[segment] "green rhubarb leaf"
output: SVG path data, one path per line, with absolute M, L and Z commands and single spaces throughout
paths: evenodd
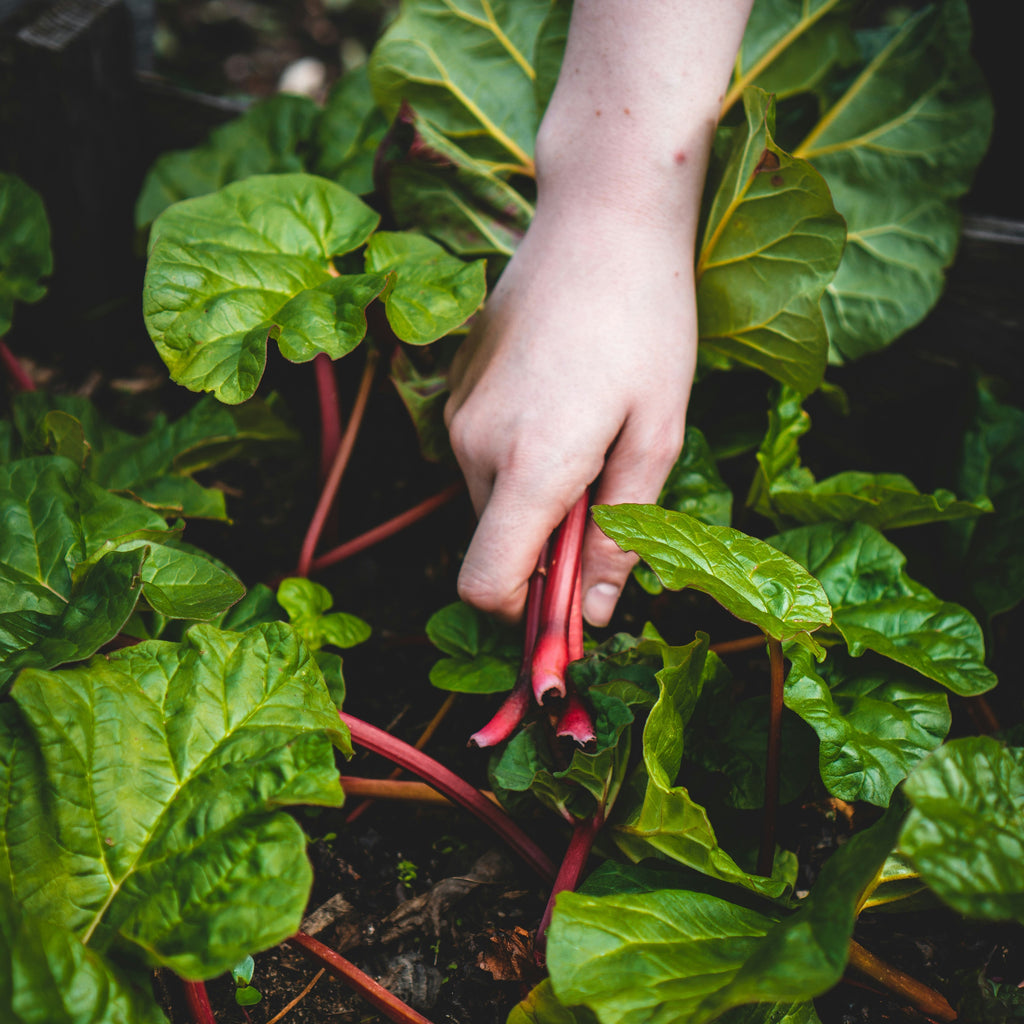
M 718 1024 L 822 1024 L 811 1001 L 793 1002 L 786 1001 L 772 1004 L 763 1003 L 737 1007 L 716 1018 Z
M 849 18 L 850 0 L 758 0 L 751 11 L 736 62 L 733 80 L 726 98 L 726 108 L 739 101 L 746 86 L 755 85 L 781 100 L 792 95 L 816 90 L 834 65 L 850 63 L 858 54 Z
M 534 988 L 511 1012 L 505 1024 L 599 1024 L 598 1018 L 585 1007 L 565 1007 L 556 998 L 549 980 L 545 980 Z
M 905 812 L 899 807 L 887 813 L 875 826 L 853 837 L 826 864 L 810 896 L 789 916 L 754 911 L 709 894 L 676 889 L 598 897 L 565 891 L 558 898 L 548 939 L 547 962 L 554 991 L 562 1004 L 588 1006 L 602 1022 L 622 1024 L 665 1024 L 681 1020 L 696 1024 L 715 1020 L 726 1010 L 749 1003 L 802 1003 L 828 990 L 842 976 L 859 901 L 894 845 Z
M 928 892 L 926 884 L 908 860 L 897 852 L 892 852 L 888 857 L 869 896 L 864 902 L 863 909 L 884 911 L 891 907 L 898 912 L 908 908 L 905 900 L 923 896 L 928 899 Z
M 388 274 L 393 276 L 384 297 L 387 318 L 396 335 L 403 341 L 417 345 L 432 342 L 461 326 L 482 303 L 486 292 L 483 260 L 467 263 L 447 253 L 441 246 L 420 234 L 399 232 L 376 232 L 366 249 L 366 269 L 369 275 Z
M 794 529 L 768 539 L 769 543 L 798 561 L 820 581 L 833 607 L 832 629 L 840 634 L 855 657 L 871 649 L 916 671 L 960 695 L 980 694 L 995 686 L 996 678 L 984 664 L 984 642 L 979 624 L 964 607 L 943 601 L 905 575 L 903 553 L 867 524 L 823 523 Z
M 798 491 L 814 483 L 814 476 L 801 465 L 799 454 L 799 440 L 810 428 L 810 419 L 802 406 L 802 396 L 792 388 L 779 386 L 768 414 L 768 429 L 758 449 L 756 457 L 758 465 L 746 502 L 747 506 L 779 524 L 772 499 L 772 489 L 786 485 Z
M 50 229 L 41 197 L 21 179 L 11 174 L 0 173 L 0 339 L 10 330 L 15 302 L 37 302 L 45 294 L 46 288 L 41 279 L 49 276 L 54 268 L 50 243 Z
M 479 159 L 496 166 L 532 172 L 532 152 L 540 117 L 534 92 L 537 73 L 532 61 L 538 36 L 551 6 L 551 0 L 460 0 L 459 4 L 438 0 L 409 0 L 375 47 L 368 66 L 375 97 L 389 119 L 393 119 L 404 102 Z
M 712 203 L 697 261 L 698 325 L 701 345 L 707 352 L 758 368 L 805 395 L 819 386 L 827 358 L 828 338 L 819 305 L 821 295 L 838 267 L 843 245 L 843 221 L 835 212 L 825 181 L 806 161 L 793 158 L 774 144 L 774 103 L 766 93 L 752 88 L 744 93 L 746 127 L 734 137 L 732 152 Z
M 147 990 L 151 987 L 147 978 L 139 971 L 133 976 L 119 970 L 82 944 L 76 936 L 57 922 L 43 921 L 27 915 L 15 905 L 7 891 L 0 889 L 0 1015 L 7 1024 L 166 1024 L 166 1018 Z
M 999 401 L 984 381 L 978 383 L 978 407 L 974 421 L 964 437 L 958 484 L 965 494 L 979 500 L 987 494 L 995 506 L 994 515 L 955 524 L 955 546 L 962 559 L 972 606 L 990 618 L 1014 607 L 1024 598 L 1024 410 Z
M 366 65 L 346 73 L 332 88 L 317 123 L 315 136 L 319 151 L 311 168 L 313 172 L 336 182 L 355 194 L 364 195 L 373 191 L 374 158 L 387 129 L 387 121 L 374 102 Z
M 444 423 L 443 412 L 449 393 L 447 372 L 420 373 L 404 348 L 396 345 L 390 364 L 390 378 L 416 430 L 422 456 L 429 461 L 438 463 L 451 455 L 448 433 Z
M 913 807 L 899 841 L 900 849 L 938 896 L 965 916 L 1024 922 L 1024 750 L 1005 747 L 989 736 L 955 740 L 934 753 L 915 770 L 904 787 Z
M 283 580 L 277 591 L 277 601 L 287 612 L 292 626 L 311 650 L 318 651 L 325 643 L 344 649 L 355 646 L 366 641 L 371 633 L 370 625 L 354 615 L 338 612 L 328 614 L 333 605 L 333 598 L 328 589 L 310 580 L 296 577 Z
M 526 231 L 533 214 L 532 205 L 481 161 L 476 161 L 410 108 L 403 108 L 388 134 L 381 165 L 390 207 L 399 226 L 419 230 L 443 243 L 451 251 L 463 257 L 499 255 L 510 256 Z
M 874 37 L 858 74 L 837 94 L 819 122 L 793 152 L 795 156 L 810 161 L 827 181 L 837 208 L 847 222 L 847 243 L 841 266 L 823 301 L 833 361 L 847 361 L 883 347 L 922 319 L 940 295 L 944 270 L 953 258 L 960 228 L 954 200 L 968 189 L 975 167 L 985 151 L 992 123 L 992 106 L 978 68 L 970 56 L 970 21 L 964 0 L 945 0 L 917 11 L 892 30 L 881 46 Z
M 227 971 L 247 954 L 278 943 L 298 928 L 312 881 L 303 832 L 281 808 L 292 803 L 337 806 L 342 798 L 329 737 L 350 753 L 347 736 L 312 656 L 290 628 L 280 623 L 257 627 L 243 634 L 194 625 L 180 645 L 153 640 L 93 661 L 87 667 L 56 672 L 24 670 L 10 689 L 13 702 L 2 707 L 4 728 L 0 821 L 1 883 L 29 913 L 69 928 L 92 949 L 130 963 L 167 966 L 188 979 L 206 978 Z
M 560 72 L 566 46 L 572 6 L 570 0 L 553 0 L 549 11 L 541 25 L 534 48 L 534 66 L 536 71 L 535 94 L 538 112 L 543 113 L 546 109 L 554 90 Z
M 166 544 L 148 544 L 144 541 L 138 540 L 118 546 L 117 550 L 135 550 L 143 546 L 149 551 L 140 571 L 144 597 L 150 608 L 168 618 L 204 621 L 215 617 L 240 599 L 245 594 L 245 587 L 233 573 L 201 554 Z
M 476 609 L 460 601 L 439 610 L 427 621 L 426 632 L 431 642 L 449 657 L 440 660 L 430 669 L 430 682 L 440 689 L 457 692 L 487 693 L 502 692 L 512 688 L 516 680 L 521 652 L 521 642 L 513 631 Z
M 941 744 L 949 730 L 951 719 L 947 696 L 937 686 L 884 663 L 855 664 L 834 650 L 820 669 L 803 650 L 792 648 L 788 652 L 792 662 L 785 689 L 785 704 L 812 727 L 820 739 L 819 764 L 821 779 L 831 794 L 849 802 L 860 800 L 887 807 L 894 789 L 926 755 Z
M 708 594 L 738 618 L 750 622 L 775 639 L 791 639 L 819 655 L 822 650 L 811 633 L 831 622 L 831 611 L 824 589 L 805 569 L 788 557 L 780 558 L 777 551 L 764 542 L 728 527 L 706 525 L 692 516 L 652 506 L 623 504 L 616 506 L 596 506 L 592 514 L 597 525 L 624 550 L 634 551 L 647 563 L 666 587 L 675 591 L 689 586 Z
M 268 341 L 275 340 L 282 355 L 294 362 L 306 362 L 321 352 L 338 359 L 359 344 L 366 332 L 365 307 L 386 288 L 386 274 L 333 276 L 332 258 L 350 252 L 368 240 L 379 218 L 354 195 L 325 179 L 299 174 L 257 176 L 169 208 L 156 221 L 151 234 L 143 301 L 146 326 L 173 379 L 192 390 L 210 390 L 222 401 L 235 405 L 253 395 L 263 374 Z
M 168 207 L 182 200 L 209 194 L 227 185 L 255 175 L 304 171 L 306 167 L 303 156 L 320 113 L 317 104 L 305 97 L 280 93 L 256 104 L 236 119 L 214 130 L 206 142 L 192 149 L 165 153 L 156 160 L 147 174 L 135 207 L 135 221 L 138 228 L 147 227 Z

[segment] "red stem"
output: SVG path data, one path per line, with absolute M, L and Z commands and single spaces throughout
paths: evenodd
M 579 570 L 584 529 L 587 520 L 588 496 L 586 490 L 574 505 L 559 528 L 548 572 L 543 601 L 541 629 L 534 649 L 532 665 L 532 681 L 535 698 L 540 705 L 551 695 L 564 697 L 566 692 L 564 674 L 569 660 L 568 645 L 568 632 L 573 595 Z
M 349 460 L 364 414 L 379 355 L 373 348 L 368 348 L 366 361 L 358 391 L 345 431 L 337 448 L 333 462 L 301 549 L 297 574 L 304 577 L 308 576 L 315 549 L 337 494 L 341 479 Z
M 465 490 L 465 484 L 458 481 L 406 511 L 312 560 L 308 568 L 310 572 L 319 571 L 355 555 L 403 530 L 455 498 Z
M 781 735 L 785 675 L 781 641 L 768 637 L 771 675 L 769 730 L 766 762 L 765 803 L 761 845 L 757 865 L 757 873 L 767 877 L 771 877 L 774 860 L 775 836 L 779 794 Z
M 204 982 L 183 981 L 184 989 L 189 1008 L 194 1024 L 217 1024 L 209 999 Z
M 11 379 L 15 390 L 19 392 L 32 391 L 36 390 L 36 384 L 4 341 L 0 339 L 0 363 L 4 368 Z
M 720 655 L 754 649 L 765 645 L 765 638 L 763 634 L 758 634 L 755 636 L 750 636 L 722 642 L 710 645 L 710 650 Z
M 599 811 L 590 817 L 576 821 L 571 838 L 555 881 L 535 938 L 535 956 L 541 961 L 546 943 L 546 933 L 551 921 L 557 895 L 566 890 L 575 890 L 587 862 L 594 842 L 603 824 L 603 813 Z
M 333 361 L 324 353 L 318 353 L 314 359 L 314 366 L 321 423 L 321 485 L 326 481 L 341 437 L 340 405 Z
M 474 787 L 432 758 L 381 729 L 343 712 L 339 712 L 340 718 L 349 728 L 356 743 L 391 760 L 417 775 L 454 801 L 470 811 L 502 837 L 520 856 L 544 878 L 554 878 L 555 866 L 548 857 L 518 825 Z
M 585 702 L 571 682 L 566 680 L 567 698 L 565 707 L 558 720 L 556 730 L 556 737 L 570 739 L 581 747 L 590 749 L 596 744 L 596 734 L 591 713 Z M 584 653 L 584 638 L 582 616 L 582 574 L 578 570 L 575 582 L 568 626 L 568 655 L 570 662 L 581 659 Z
M 299 931 L 287 941 L 295 946 L 312 959 L 317 961 L 366 1000 L 376 1007 L 389 1019 L 400 1024 L 432 1024 L 429 1020 L 399 999 L 349 961 L 316 939 Z

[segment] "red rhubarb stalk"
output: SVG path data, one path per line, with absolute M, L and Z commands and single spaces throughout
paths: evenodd
M 587 493 L 585 491 L 560 526 L 551 559 L 543 599 L 541 630 L 534 648 L 532 666 L 532 684 L 535 698 L 540 705 L 550 696 L 564 697 L 566 692 L 564 673 L 569 660 L 568 647 L 568 631 L 572 599 L 581 558 L 582 542 L 588 507 Z
M 183 981 L 186 998 L 194 1024 L 216 1024 L 216 1022 L 204 982 Z
M 429 1020 L 390 992 L 345 958 L 311 936 L 300 932 L 287 940 L 308 956 L 322 964 L 332 973 L 378 1009 L 386 1017 L 397 1024 L 432 1024 Z
M 314 359 L 314 368 L 316 381 L 321 424 L 321 484 L 326 481 L 340 441 L 341 435 L 340 407 L 333 361 L 324 353 L 318 353 Z
M 591 712 L 571 681 L 566 680 L 567 700 L 556 727 L 556 737 L 569 739 L 584 749 L 591 749 L 596 743 L 596 735 Z M 568 655 L 570 662 L 581 659 L 584 653 L 584 644 L 582 614 L 582 583 L 581 572 L 577 572 L 570 613 L 568 632 Z
M 781 734 L 785 679 L 783 653 L 781 642 L 773 638 L 768 638 L 771 675 L 769 732 L 766 765 L 765 802 L 762 836 L 756 872 L 769 878 L 772 874 L 774 858 L 776 823 L 779 799 Z
M 473 813 L 507 842 L 539 874 L 548 880 L 556 875 L 555 866 L 537 844 L 497 806 L 470 784 L 432 758 L 381 729 L 343 712 L 339 712 L 340 718 L 350 729 L 354 742 L 388 759 L 419 776 L 451 799 Z
M 0 363 L 10 377 L 16 391 L 23 392 L 36 390 L 36 385 L 19 361 L 3 340 L 0 340 Z
M 485 748 L 497 745 L 509 737 L 522 721 L 530 705 L 532 695 L 531 672 L 533 650 L 540 627 L 543 596 L 545 585 L 545 569 L 549 546 L 546 542 L 538 559 L 538 563 L 529 583 L 525 619 L 523 656 L 517 680 L 513 689 L 489 722 L 470 737 L 469 745 Z

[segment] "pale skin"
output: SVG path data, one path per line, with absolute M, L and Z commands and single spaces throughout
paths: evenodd
M 695 235 L 711 140 L 752 0 L 576 0 L 560 79 L 538 134 L 536 153 L 538 200 L 535 218 L 454 361 L 446 416 L 452 444 L 480 519 L 458 578 L 462 600 L 507 619 L 518 619 L 541 545 L 589 484 L 593 503 L 654 502 L 681 449 L 696 357 L 697 331 L 693 272 Z M 590 522 L 583 543 L 583 616 L 594 626 L 607 625 L 635 559 L 622 551 Z

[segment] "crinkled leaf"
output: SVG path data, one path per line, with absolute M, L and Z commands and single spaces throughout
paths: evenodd
M 189 978 L 205 978 L 228 970 L 246 954 L 275 944 L 298 929 L 311 883 L 302 830 L 281 808 L 294 803 L 336 806 L 342 799 L 329 736 L 350 753 L 347 736 L 310 653 L 287 626 L 273 623 L 242 634 L 192 626 L 181 645 L 151 640 L 70 671 L 22 671 L 10 691 L 15 703 L 1 708 L 8 736 L 2 746 L 2 881 L 30 913 L 70 928 L 94 949 L 139 963 L 162 964 Z
M 318 152 L 312 168 L 313 172 L 333 180 L 353 193 L 363 195 L 373 191 L 373 170 L 376 151 L 387 129 L 387 121 L 374 102 L 366 65 L 346 73 L 332 88 L 318 121 L 315 134 Z
M 483 162 L 475 160 L 409 107 L 403 107 L 385 140 L 380 166 L 390 206 L 400 227 L 417 229 L 436 239 L 460 256 L 511 255 L 532 219 L 533 206 Z
M 791 95 L 815 90 L 836 63 L 845 64 L 856 58 L 857 52 L 849 18 L 850 0 L 758 0 L 751 11 L 736 62 L 733 80 L 726 98 L 727 108 L 737 102 L 748 85 L 756 85 L 780 100 Z
M 319 107 L 307 97 L 279 94 L 257 103 L 236 119 L 214 130 L 206 142 L 192 149 L 165 153 L 158 158 L 148 172 L 135 207 L 135 221 L 138 228 L 148 226 L 168 207 L 179 201 L 212 193 L 227 185 L 255 175 L 302 171 L 306 169 L 304 155 L 319 115 Z
M 768 413 L 768 428 L 756 454 L 758 467 L 746 501 L 747 505 L 779 525 L 771 495 L 772 489 L 786 483 L 794 489 L 801 489 L 814 483 L 814 476 L 801 465 L 799 454 L 799 440 L 810 428 L 810 419 L 802 406 L 802 396 L 792 388 L 779 385 Z
M 794 529 L 768 539 L 770 543 L 807 567 L 822 584 L 833 607 L 833 627 L 843 638 L 854 657 L 870 649 L 911 668 L 962 696 L 984 692 L 996 684 L 995 676 L 984 665 L 984 643 L 979 625 L 966 609 L 940 599 L 905 575 L 903 553 L 867 524 L 823 523 Z
M 865 665 L 855 665 L 833 652 L 820 670 L 804 651 L 790 647 L 791 669 L 786 680 L 785 703 L 814 729 L 820 739 L 819 764 L 821 779 L 831 794 L 849 802 L 860 800 L 887 807 L 894 789 L 923 757 L 940 745 L 949 730 L 951 719 L 947 696 L 934 685 L 878 661 Z
M 755 1004 L 737 1007 L 716 1018 L 718 1024 L 822 1024 L 812 1002 L 788 1002 Z
M 864 901 L 863 910 L 885 910 L 892 905 L 897 912 L 907 907 L 905 901 L 927 892 L 927 885 L 907 859 L 894 850 L 887 859 L 868 898 Z
M 483 261 L 467 263 L 447 253 L 441 246 L 420 234 L 403 232 L 376 232 L 366 249 L 366 269 L 369 275 L 385 274 L 394 275 L 384 297 L 387 318 L 398 339 L 413 344 L 426 344 L 443 336 L 462 325 L 483 301 L 486 290 Z
M 695 1024 L 714 1020 L 724 1011 L 743 1004 L 805 1001 L 829 989 L 842 975 L 858 902 L 894 844 L 903 816 L 902 809 L 891 811 L 875 826 L 855 836 L 827 862 L 809 898 L 789 917 L 759 913 L 711 895 L 677 889 L 618 896 L 596 897 L 567 892 L 559 895 L 548 940 L 547 961 L 555 993 L 566 1005 L 587 1005 L 604 1022 L 623 1024 L 666 1024 L 682 1020 Z
M 738 618 L 751 622 L 771 637 L 795 640 L 816 654 L 822 650 L 810 633 L 831 622 L 831 610 L 824 590 L 815 579 L 789 557 L 780 558 L 777 551 L 764 542 L 728 527 L 707 525 L 688 515 L 651 505 L 595 506 L 592 517 L 599 527 L 624 550 L 634 551 L 651 567 L 665 586 L 676 591 L 689 586 L 708 594 Z
M 598 1024 L 598 1018 L 584 1007 L 564 1007 L 556 998 L 549 980 L 545 980 L 534 988 L 521 1002 L 514 1007 L 505 1024 Z
M 532 172 L 532 153 L 539 117 L 534 91 L 536 75 L 532 60 L 537 38 L 551 5 L 551 0 L 459 0 L 458 4 L 438 0 L 410 0 L 376 45 L 368 66 L 376 100 L 390 119 L 395 117 L 404 101 L 479 159 Z
M 366 334 L 365 308 L 387 285 L 386 274 L 332 276 L 332 257 L 348 253 L 368 240 L 379 217 L 350 192 L 324 179 L 302 174 L 258 175 L 209 195 L 178 203 L 160 216 L 152 229 L 143 300 L 147 329 L 175 380 L 193 390 L 212 390 L 220 400 L 234 405 L 252 396 L 264 372 L 267 343 L 274 339 L 283 355 L 293 361 L 308 361 L 321 351 L 335 359 L 352 350 Z
M 729 526 L 731 521 L 732 493 L 721 477 L 709 446 L 704 436 L 696 427 L 687 425 L 683 449 L 663 487 L 657 503 L 661 507 L 685 512 L 711 525 Z M 662 587 L 654 573 L 645 566 L 638 564 L 633 574 L 648 593 L 659 594 Z
M 999 401 L 985 382 L 978 382 L 978 413 L 964 437 L 958 485 L 968 496 L 978 499 L 987 494 L 995 506 L 994 515 L 955 526 L 957 548 L 963 560 L 972 605 L 990 617 L 1013 608 L 1024 598 L 1024 411 Z
M 1024 922 L 1024 750 L 1005 747 L 990 737 L 958 739 L 942 747 L 916 768 L 904 787 L 913 807 L 899 840 L 900 851 L 912 861 L 924 880 L 946 902 L 967 916 Z
M 0 888 L 0 1015 L 6 1024 L 166 1024 L 166 1018 L 147 989 L 151 987 L 145 975 L 132 976 L 116 970 L 59 923 L 39 920 L 25 914 L 14 905 L 8 892 Z
M 390 377 L 411 419 L 417 434 L 421 453 L 427 461 L 438 462 L 451 455 L 447 429 L 444 424 L 443 412 L 449 393 L 447 373 L 442 372 L 420 373 L 402 346 L 396 346 L 390 365 Z
M 700 342 L 704 350 L 760 369 L 804 394 L 819 386 L 827 358 L 828 338 L 818 303 L 839 262 L 843 246 L 843 222 L 834 209 L 825 181 L 807 162 L 788 155 L 774 144 L 774 105 L 768 94 L 752 88 L 745 92 L 746 130 L 737 133 L 724 176 L 713 199 L 697 262 L 697 295 Z
M 546 109 L 554 90 L 560 72 L 566 46 L 572 6 L 570 0 L 553 0 L 549 11 L 541 25 L 534 48 L 534 66 L 536 71 L 535 94 L 538 111 L 542 113 Z
M 431 642 L 449 657 L 442 659 L 430 669 L 431 684 L 441 689 L 459 692 L 490 693 L 510 690 L 515 683 L 521 652 L 521 642 L 512 630 L 467 604 L 456 602 L 435 613 L 427 622 L 426 633 Z
M 287 613 L 292 626 L 310 649 L 316 651 L 326 643 L 343 649 L 355 646 L 366 641 L 371 633 L 370 625 L 354 615 L 338 612 L 327 614 L 333 606 L 333 598 L 327 588 L 307 579 L 297 577 L 284 580 L 278 587 L 277 600 Z
M 841 362 L 883 347 L 920 320 L 936 301 L 943 285 L 943 271 L 952 260 L 958 236 L 958 215 L 953 201 L 966 190 L 986 146 L 992 123 L 992 107 L 979 71 L 970 56 L 970 20 L 964 0 L 945 0 L 918 11 L 893 30 L 883 46 L 871 48 L 858 75 L 845 87 L 793 154 L 811 162 L 827 181 L 837 208 L 847 222 L 847 243 L 842 263 L 823 300 L 833 359 Z
M 0 338 L 11 328 L 14 302 L 36 302 L 45 294 L 46 288 L 41 279 L 50 275 L 54 269 L 50 242 L 50 229 L 41 197 L 21 179 L 11 174 L 0 173 Z
M 146 601 L 153 610 L 171 619 L 209 620 L 240 599 L 245 593 L 244 585 L 233 573 L 200 554 L 163 544 L 145 545 L 145 541 L 132 541 L 118 550 L 132 550 L 144 545 L 149 549 L 140 574 Z

